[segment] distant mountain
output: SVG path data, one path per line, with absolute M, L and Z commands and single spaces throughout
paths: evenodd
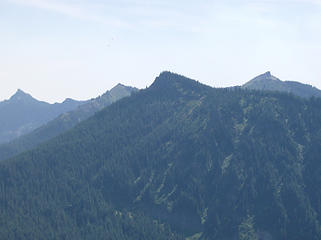
M 65 133 L 30 151 L 0 163 L 0 239 L 94 239 L 139 240 L 156 239 L 247 240 L 303 240 L 321 240 L 321 160 L 321 98 L 304 99 L 277 92 L 253 91 L 238 88 L 230 89 L 214 89 L 179 75 L 163 72 L 150 87 L 116 102 Z
M 70 111 L 76 108 L 80 105 L 84 103 L 84 101 L 76 101 L 71 99 L 67 99 L 61 103 L 50 104 L 45 102 L 36 100 L 30 95 L 26 93 L 19 89 L 10 99 L 0 102 L 0 143 L 8 142 L 13 139 L 30 132 L 40 126 L 44 124 L 53 119 L 59 115 L 65 112 Z
M 133 93 L 139 90 L 136 88 L 126 86 L 119 84 L 113 88 L 102 95 L 94 99 L 92 99 L 83 104 L 79 106 L 75 110 L 68 112 L 62 114 L 53 120 L 42 126 L 34 130 L 28 134 L 22 136 L 8 143 L 0 145 L 0 160 L 5 159 L 30 149 L 47 140 L 54 137 L 71 128 L 80 122 L 86 119 L 94 114 L 98 111 L 124 97 L 130 96 Z M 72 100 L 65 100 L 69 102 L 72 103 Z
M 310 85 L 299 83 L 301 82 L 289 81 L 282 81 L 279 79 L 273 76 L 270 72 L 267 72 L 263 74 L 256 77 L 245 84 L 242 87 L 247 89 L 260 90 L 277 91 L 291 93 L 298 96 L 305 98 L 316 97 L 321 97 L 321 90 L 318 89 Z

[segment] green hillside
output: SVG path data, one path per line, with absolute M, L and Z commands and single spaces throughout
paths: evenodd
M 179 75 L 163 72 L 151 86 L 113 104 L 64 134 L 57 137 L 35 149 L 12 159 L 0 162 L 0 239 L 180 239 L 186 239 L 245 240 L 263 239 L 320 240 L 321 236 L 321 158 L 321 99 L 306 100 L 283 94 L 236 89 L 214 89 Z

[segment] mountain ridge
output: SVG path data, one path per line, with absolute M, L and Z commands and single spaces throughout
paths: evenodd
M 35 100 L 37 99 L 34 98 L 29 94 L 20 89 L 16 89 L 18 90 L 8 99 L 11 100 L 15 100 L 28 99 L 26 98 L 31 99 L 31 98 Z
M 9 97 L 9 99 L 5 99 L 1 101 L 0 102 L 0 103 L 5 102 L 12 100 L 27 100 L 27 99 L 45 103 L 52 105 L 57 104 L 61 104 L 65 102 L 84 102 L 88 100 L 76 100 L 72 98 L 66 97 L 63 101 L 59 102 L 50 103 L 43 100 L 40 100 L 34 97 L 29 93 L 19 88 L 18 88 L 14 94 Z
M 30 132 L 36 128 L 47 122 L 51 120 L 60 114 L 74 109 L 86 101 L 82 101 L 70 100 L 59 103 L 52 104 L 42 101 L 40 101 L 32 97 L 30 94 L 26 93 L 19 88 L 9 99 L 0 102 L 0 143 L 4 143 Z
M 64 236 L 71 239 L 149 239 L 145 237 L 130 236 L 128 228 L 113 228 L 120 233 L 114 238 L 105 226 L 113 216 L 128 214 L 167 226 L 174 232 L 185 237 L 196 236 L 200 239 L 268 239 L 278 240 L 285 239 L 299 240 L 304 239 L 319 240 L 321 236 L 320 228 L 321 214 L 319 205 L 321 177 L 318 173 L 320 169 L 321 117 L 321 99 L 303 99 L 282 93 L 250 91 L 239 89 L 214 89 L 179 75 L 167 74 L 160 76 L 149 88 L 122 99 L 92 116 L 69 131 L 49 141 L 38 148 L 0 163 L 0 198 L 2 222 L 0 226 L 0 236 L 10 240 L 10 234 L 17 227 L 16 236 L 22 237 L 28 234 L 35 239 Z M 169 239 L 162 235 L 163 231 L 158 228 L 160 239 Z M 128 226 L 135 226 L 136 221 L 132 221 Z M 171 235 L 173 239 L 179 239 L 178 235 Z M 37 229 L 46 229 L 43 233 Z
M 305 98 L 316 97 L 321 97 L 321 90 L 317 89 L 317 88 L 310 85 L 294 81 L 282 81 L 278 78 L 272 75 L 270 71 L 267 72 L 256 77 L 249 81 L 243 85 L 242 84 L 242 88 L 255 90 L 272 91 L 277 91 L 289 93 Z
M 11 157 L 24 151 L 29 150 L 46 141 L 62 133 L 75 126 L 75 125 L 91 116 L 105 107 L 122 98 L 130 95 L 130 94 L 138 91 L 138 89 L 120 84 L 117 85 L 100 96 L 96 98 L 89 100 L 76 108 L 74 110 L 63 113 L 47 123 L 35 129 L 31 132 L 20 137 L 10 142 L 0 145 L 0 161 Z M 67 98 L 64 102 L 67 104 L 71 103 L 72 104 L 74 100 L 69 101 Z

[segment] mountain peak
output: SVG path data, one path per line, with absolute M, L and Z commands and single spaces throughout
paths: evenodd
M 126 96 L 130 96 L 132 92 L 136 92 L 138 89 L 132 87 L 126 86 L 120 83 L 118 83 L 118 84 L 109 91 L 108 91 L 104 94 L 102 94 L 109 97 L 113 100 L 111 101 L 114 102 Z
M 169 71 L 162 71 L 159 76 L 160 77 L 174 75 L 179 75 L 174 73 L 173 73 Z
M 267 77 L 271 77 L 272 76 L 270 71 L 267 71 L 267 72 L 263 74 Z
M 278 78 L 274 76 L 268 71 L 269 72 L 267 72 L 256 77 L 251 80 L 243 85 L 242 87 L 247 89 L 260 90 L 276 91 L 281 92 L 291 93 L 298 96 L 306 98 L 313 97 L 311 96 L 319 97 L 321 96 L 321 92 L 320 90 L 309 85 L 298 82 L 290 81 L 282 81 Z
M 18 89 L 17 90 L 15 94 L 16 95 L 29 95 L 23 91 L 24 90 Z
M 184 82 L 188 82 L 193 81 L 194 83 L 194 80 L 192 80 L 181 75 L 167 71 L 162 71 L 158 77 L 156 77 L 156 78 L 152 85 L 153 86 L 164 87 L 168 87 L 172 85 L 173 83 Z
M 77 102 L 77 101 L 71 98 L 67 98 L 62 102 L 65 103 L 73 103 Z
M 117 84 L 117 85 L 113 87 L 110 91 L 117 89 L 125 88 L 126 86 L 120 83 Z
M 279 80 L 278 78 L 272 75 L 270 71 L 268 71 L 258 76 L 251 80 Z
M 253 86 L 264 84 L 264 85 L 269 84 L 273 84 L 275 82 L 281 82 L 281 80 L 276 77 L 272 75 L 270 71 L 268 71 L 254 78 L 242 86 L 246 88 L 251 88 Z
M 153 94 L 157 94 L 162 97 L 169 98 L 176 98 L 178 95 L 183 96 L 194 96 L 199 97 L 200 93 L 204 94 L 206 92 L 213 89 L 210 87 L 202 84 L 197 81 L 178 74 L 167 71 L 164 71 L 158 76 L 148 90 L 154 92 Z
M 21 101 L 19 100 L 33 99 L 33 98 L 30 94 L 26 93 L 20 89 L 17 89 L 16 93 L 10 98 L 10 100 Z
M 187 79 L 187 78 L 181 75 L 168 71 L 164 71 L 160 73 L 158 77 L 157 77 L 155 81 L 158 80 L 177 80 L 179 78 L 183 78 Z

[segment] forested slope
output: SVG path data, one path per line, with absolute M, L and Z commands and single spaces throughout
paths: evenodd
M 0 238 L 7 239 L 158 239 L 177 239 L 192 236 L 196 239 L 287 239 L 296 240 L 307 239 L 316 240 L 321 239 L 320 226 L 321 172 L 321 99 L 305 100 L 284 94 L 259 92 L 239 89 L 213 89 L 197 82 L 175 74 L 163 72 L 149 88 L 117 102 L 66 133 L 55 138 L 36 149 L 0 163 Z

